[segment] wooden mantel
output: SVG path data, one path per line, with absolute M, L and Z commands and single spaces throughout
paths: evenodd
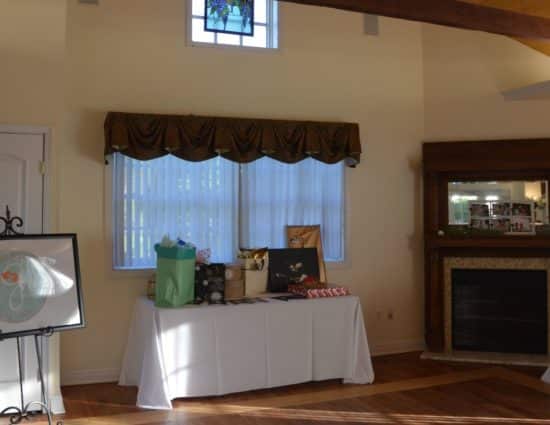
M 444 350 L 444 301 L 443 262 L 446 257 L 550 257 L 550 236 L 535 235 L 519 236 L 451 236 L 445 231 L 448 227 L 448 183 L 454 181 L 535 180 L 550 180 L 550 139 L 515 140 L 464 142 L 441 142 L 423 143 L 424 205 L 425 286 L 425 336 L 428 349 L 433 352 L 440 352 Z

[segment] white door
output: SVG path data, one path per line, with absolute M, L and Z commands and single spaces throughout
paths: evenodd
M 21 233 L 32 234 L 44 233 L 44 189 L 43 162 L 45 158 L 45 134 L 20 131 L 3 130 L 0 126 L 0 216 L 4 217 L 6 213 L 6 205 L 10 208 L 12 216 L 17 216 L 23 218 L 23 227 L 14 229 Z M 0 411 L 9 406 L 21 406 L 20 396 L 16 341 L 13 339 L 0 342 Z M 33 337 L 22 338 L 22 375 L 24 379 L 24 403 L 41 400 L 41 395 Z M 0 233 L 5 229 L 0 221 Z

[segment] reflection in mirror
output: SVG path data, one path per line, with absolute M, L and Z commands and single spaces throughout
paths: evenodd
M 492 230 L 507 233 L 533 233 L 536 227 L 549 224 L 548 203 L 548 181 L 496 181 L 474 182 L 448 182 L 449 225 L 464 225 L 483 230 Z

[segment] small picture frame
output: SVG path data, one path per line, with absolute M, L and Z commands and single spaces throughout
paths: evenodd
M 488 218 L 472 218 L 470 224 L 471 228 L 479 230 L 487 230 L 491 229 L 491 220 Z
M 533 225 L 531 217 L 525 216 L 513 216 L 511 220 L 510 227 L 510 231 L 514 233 L 533 233 Z
M 532 203 L 525 203 L 516 202 L 512 203 L 512 216 L 527 217 L 532 217 L 533 207 Z
M 511 204 L 510 229 L 509 234 L 526 235 L 535 234 L 535 219 L 534 214 L 535 210 L 533 202 L 521 202 L 513 201 Z
M 492 206 L 492 212 L 493 216 L 500 216 L 509 217 L 511 214 L 511 204 L 508 202 L 494 202 Z
M 471 203 L 470 204 L 470 214 L 472 218 L 490 217 L 489 207 L 489 204 L 485 203 L 481 203 L 473 202 Z
M 511 227 L 511 222 L 510 218 L 492 218 L 490 224 L 490 228 L 495 231 L 503 233 L 508 232 L 510 231 Z

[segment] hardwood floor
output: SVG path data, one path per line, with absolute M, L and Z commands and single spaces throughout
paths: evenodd
M 67 414 L 64 419 L 67 425 L 164 425 L 171 424 L 216 425 L 220 424 L 269 425 L 290 425 L 306 423 L 313 425 L 345 423 L 356 424 L 446 425 L 467 424 L 550 424 L 550 386 L 539 380 L 543 370 L 539 368 L 498 367 L 487 365 L 450 363 L 419 359 L 419 352 L 373 358 L 377 381 L 372 385 L 344 385 L 337 381 L 305 384 L 270 390 L 264 390 L 217 397 L 176 400 L 172 411 L 146 411 L 134 407 L 137 390 L 110 384 L 64 387 L 63 392 Z

